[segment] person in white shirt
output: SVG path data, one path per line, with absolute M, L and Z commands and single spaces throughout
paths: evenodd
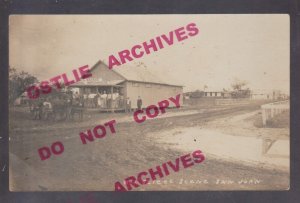
M 97 101 L 98 107 L 102 107 L 101 99 L 101 95 L 102 94 L 98 93 Z
M 108 94 L 107 96 L 106 91 L 104 91 L 104 92 L 101 96 L 102 102 L 102 106 L 103 108 L 107 108 L 107 100 Z
M 112 96 L 112 108 L 118 108 L 118 103 L 117 102 L 119 95 L 119 93 L 117 92 L 115 93 L 113 93 Z
M 47 98 L 46 101 L 43 102 L 43 104 L 44 108 L 51 109 L 52 109 L 52 105 Z
M 112 108 L 112 93 L 109 93 L 107 96 L 107 108 Z
M 52 112 L 52 105 L 48 98 L 43 102 L 43 111 L 46 119 L 48 119 L 50 113 L 51 115 Z

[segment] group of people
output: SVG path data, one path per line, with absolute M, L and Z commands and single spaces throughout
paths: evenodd
M 83 97 L 83 98 L 85 102 L 85 107 L 92 108 L 115 109 L 125 109 L 125 112 L 130 112 L 132 109 L 132 102 L 130 98 L 129 97 L 125 97 L 117 92 L 111 93 L 106 93 L 106 91 L 101 92 L 103 93 L 92 93 L 80 95 L 79 95 L 77 91 L 74 95 L 74 98 L 79 97 Z M 142 100 L 140 96 L 139 96 L 137 100 L 137 105 L 138 109 L 142 109 Z
M 80 94 L 77 92 L 74 94 L 70 91 L 66 93 L 70 96 L 65 96 L 64 97 L 58 95 L 52 98 L 41 98 L 34 102 L 30 103 L 30 110 L 33 114 L 33 119 L 41 119 L 43 114 L 43 116 L 46 120 L 47 118 L 54 113 L 52 112 L 55 104 L 59 111 L 63 111 L 63 107 L 81 107 L 81 108 L 85 107 L 89 107 L 89 105 L 86 105 L 86 99 L 91 99 L 92 102 L 89 104 L 96 108 L 118 108 L 125 109 L 126 113 L 133 111 L 132 104 L 132 100 L 128 97 L 125 99 L 123 95 L 119 95 L 119 93 L 108 94 L 104 91 L 101 95 L 100 93 L 92 95 L 90 94 Z M 139 95 L 137 101 L 137 109 L 140 110 L 142 109 L 142 105 L 143 101 Z M 71 112 L 67 112 L 67 114 L 71 114 Z M 61 105 L 61 109 L 59 108 Z M 70 109 L 72 108 L 65 108 Z
M 106 91 L 101 92 L 103 93 L 95 93 L 83 94 L 82 96 L 85 102 L 85 106 L 90 108 L 94 108 L 113 109 L 125 109 L 125 111 L 129 111 L 132 109 L 131 104 L 131 99 L 128 97 L 125 98 L 123 95 L 118 93 L 119 92 L 110 93 L 106 93 Z M 140 109 L 142 105 L 142 101 L 140 97 L 139 97 L 137 106 L 140 108 L 138 109 Z M 74 96 L 75 98 L 80 96 L 79 95 L 76 91 Z
M 121 95 L 117 92 L 113 93 L 109 93 L 107 94 L 105 90 L 103 93 L 97 93 L 83 94 L 83 97 L 86 103 L 86 106 L 90 108 L 119 108 L 123 107 L 123 103 L 124 99 L 123 95 Z M 77 92 L 76 94 L 78 94 Z

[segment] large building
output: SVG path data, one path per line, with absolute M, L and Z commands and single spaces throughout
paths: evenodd
M 160 101 L 172 97 L 176 96 L 177 94 L 181 94 L 180 99 L 180 104 L 182 104 L 183 98 L 183 86 L 179 85 L 169 84 L 162 81 L 159 76 L 156 75 L 149 71 L 148 68 L 141 66 L 121 66 L 113 69 L 109 69 L 107 65 L 103 61 L 98 61 L 91 69 L 92 77 L 87 78 L 80 81 L 71 86 L 79 88 L 79 93 L 83 95 L 94 94 L 108 94 L 117 93 L 120 97 L 126 99 L 128 96 L 131 101 L 131 108 L 137 108 L 137 100 L 139 95 L 143 102 L 143 107 L 147 107 L 148 105 L 155 104 Z M 122 109 L 124 108 L 121 104 L 117 107 L 108 106 L 105 108 L 113 108 Z

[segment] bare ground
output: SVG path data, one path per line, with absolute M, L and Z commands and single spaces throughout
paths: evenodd
M 260 108 L 259 103 L 249 105 L 221 108 L 208 108 L 203 112 L 189 115 L 149 120 L 141 124 L 130 122 L 118 123 L 118 119 L 130 116 L 121 113 L 115 114 L 92 114 L 88 117 L 86 116 L 83 122 L 75 121 L 56 122 L 38 121 L 30 120 L 27 113 L 20 109 L 10 110 L 10 189 L 14 191 L 107 191 L 114 190 L 114 183 L 128 177 L 176 158 L 182 156 L 182 152 L 169 148 L 167 149 L 156 144 L 155 140 L 148 139 L 145 134 L 182 126 L 183 127 L 205 125 L 210 121 L 253 111 Z M 134 190 L 253 190 L 271 190 L 288 189 L 289 181 L 289 174 L 281 171 L 264 169 L 221 160 L 207 156 L 204 162 L 161 179 L 167 182 L 145 185 Z M 85 145 L 82 144 L 79 138 L 79 133 L 111 119 L 117 119 L 117 134 L 109 134 L 104 138 L 96 140 Z M 52 156 L 49 160 L 41 161 L 36 149 L 49 145 L 58 140 L 64 142 L 65 152 L 59 156 Z

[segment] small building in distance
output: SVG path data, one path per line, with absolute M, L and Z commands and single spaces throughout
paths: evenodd
M 187 98 L 199 98 L 206 97 L 223 98 L 227 98 L 231 97 L 231 92 L 224 90 L 216 90 L 210 89 L 208 90 L 203 90 L 205 91 L 199 90 L 198 90 L 191 92 L 185 92 L 184 95 Z
M 206 97 L 224 97 L 224 92 L 219 90 L 205 90 L 203 96 Z
M 217 89 L 207 88 L 204 90 L 203 97 L 207 97 L 222 98 L 227 98 L 231 97 L 231 92 L 224 89 L 223 90 Z
M 251 91 L 251 99 L 258 100 L 282 100 L 290 98 L 288 96 L 288 95 L 279 90 L 274 90 L 260 89 L 256 89 Z
M 183 98 L 183 86 L 174 84 L 170 84 L 162 81 L 159 76 L 156 75 L 147 68 L 143 66 L 132 66 L 132 67 L 123 65 L 119 67 L 113 69 L 109 69 L 107 65 L 103 61 L 98 61 L 91 69 L 92 76 L 86 79 L 84 79 L 72 85 L 72 87 L 79 88 L 79 94 L 82 95 L 96 94 L 100 95 L 107 94 L 115 94 L 119 95 L 119 100 L 123 100 L 116 106 L 109 105 L 105 107 L 99 107 L 101 108 L 105 108 L 108 110 L 120 110 L 124 109 L 124 105 L 128 96 L 131 102 L 131 108 L 137 108 L 137 100 L 140 95 L 143 102 L 142 107 L 144 108 L 152 104 L 156 104 L 161 101 L 170 97 L 174 97 L 178 94 L 180 94 L 180 104 L 182 104 Z M 173 104 L 170 103 L 171 108 Z

